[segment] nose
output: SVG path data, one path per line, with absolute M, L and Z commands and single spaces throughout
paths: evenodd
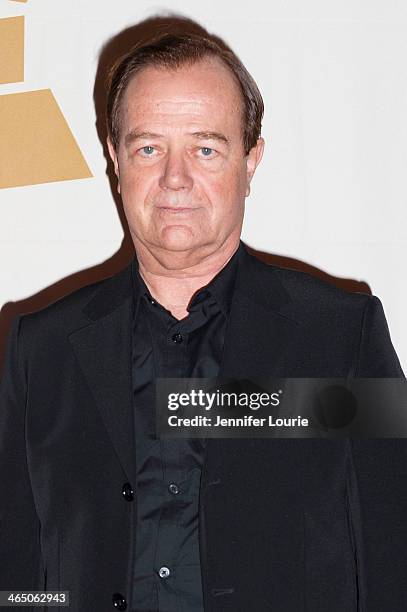
M 181 151 L 171 150 L 173 151 L 168 151 L 163 167 L 163 171 L 159 182 L 161 189 L 166 189 L 179 190 L 183 189 L 187 190 L 192 187 L 193 181 L 186 161 L 183 156 Z

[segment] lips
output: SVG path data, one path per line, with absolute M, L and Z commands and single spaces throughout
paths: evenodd
M 188 207 L 160 206 L 156 207 L 160 210 L 161 210 L 173 213 L 187 212 L 190 211 L 195 210 L 195 207 Z

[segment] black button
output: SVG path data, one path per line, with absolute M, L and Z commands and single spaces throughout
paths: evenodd
M 122 494 L 126 501 L 132 501 L 134 498 L 134 493 L 133 491 L 130 483 L 127 482 L 123 484 L 122 490 Z
M 183 335 L 178 332 L 173 334 L 172 339 L 174 343 L 181 343 L 183 340 Z
M 114 593 L 112 597 L 113 604 L 115 608 L 122 611 L 127 609 L 127 604 L 126 600 L 121 593 Z
M 171 493 L 175 495 L 179 493 L 179 488 L 175 483 L 171 483 L 168 488 Z

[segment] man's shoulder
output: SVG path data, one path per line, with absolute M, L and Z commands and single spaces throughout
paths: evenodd
M 130 275 L 130 263 L 126 267 L 111 275 L 83 286 L 69 293 L 40 309 L 25 313 L 20 317 L 28 333 L 31 328 L 38 332 L 39 329 L 48 330 L 57 328 L 62 329 L 68 329 L 77 327 L 89 323 L 90 319 L 86 309 L 94 300 L 108 308 L 106 297 L 111 296 L 117 296 L 119 292 L 123 293 L 123 289 L 129 285 Z
M 321 310 L 339 311 L 364 309 L 369 301 L 379 301 L 377 297 L 367 293 L 350 291 L 339 287 L 327 280 L 322 279 L 308 272 L 298 270 L 293 268 L 283 267 L 267 263 L 251 253 L 253 259 L 262 279 L 262 287 L 265 292 L 270 291 L 278 284 L 285 293 L 287 300 L 292 306 L 305 311 L 309 310 L 313 312 Z
M 315 356 L 323 353 L 323 346 L 331 346 L 340 359 L 348 359 L 350 354 L 355 356 L 354 367 L 359 376 L 390 377 L 403 375 L 397 356 L 392 345 L 384 310 L 379 298 L 374 295 L 347 291 L 306 272 L 269 265 L 264 262 L 254 264 L 258 269 L 257 280 L 262 282 L 261 294 L 265 303 L 272 303 L 271 293 L 276 289 L 284 294 L 284 299 L 280 300 L 279 314 L 297 324 L 296 333 L 298 338 L 306 339 L 305 347 L 314 347 Z
M 366 293 L 352 291 L 339 287 L 332 282 L 318 277 L 308 272 L 287 268 L 273 267 L 279 279 L 291 296 L 304 301 L 319 301 L 322 299 L 335 302 L 339 301 L 355 304 L 363 304 L 371 295 Z

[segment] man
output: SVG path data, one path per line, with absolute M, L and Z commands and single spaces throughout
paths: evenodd
M 131 50 L 112 70 L 108 95 L 108 145 L 135 249 L 134 261 L 117 275 L 82 289 L 39 312 L 17 318 L 11 330 L 1 396 L 1 590 L 68 590 L 73 612 L 120 610 L 170 612 L 235 611 L 311 612 L 404 611 L 407 594 L 405 548 L 407 541 L 407 451 L 403 440 L 193 439 L 159 440 L 154 429 L 154 382 L 157 377 L 399 377 L 402 373 L 378 298 L 343 292 L 306 274 L 265 265 L 249 254 L 240 239 L 245 199 L 265 145 L 260 133 L 263 106 L 256 84 L 234 54 L 209 36 L 164 35 Z

